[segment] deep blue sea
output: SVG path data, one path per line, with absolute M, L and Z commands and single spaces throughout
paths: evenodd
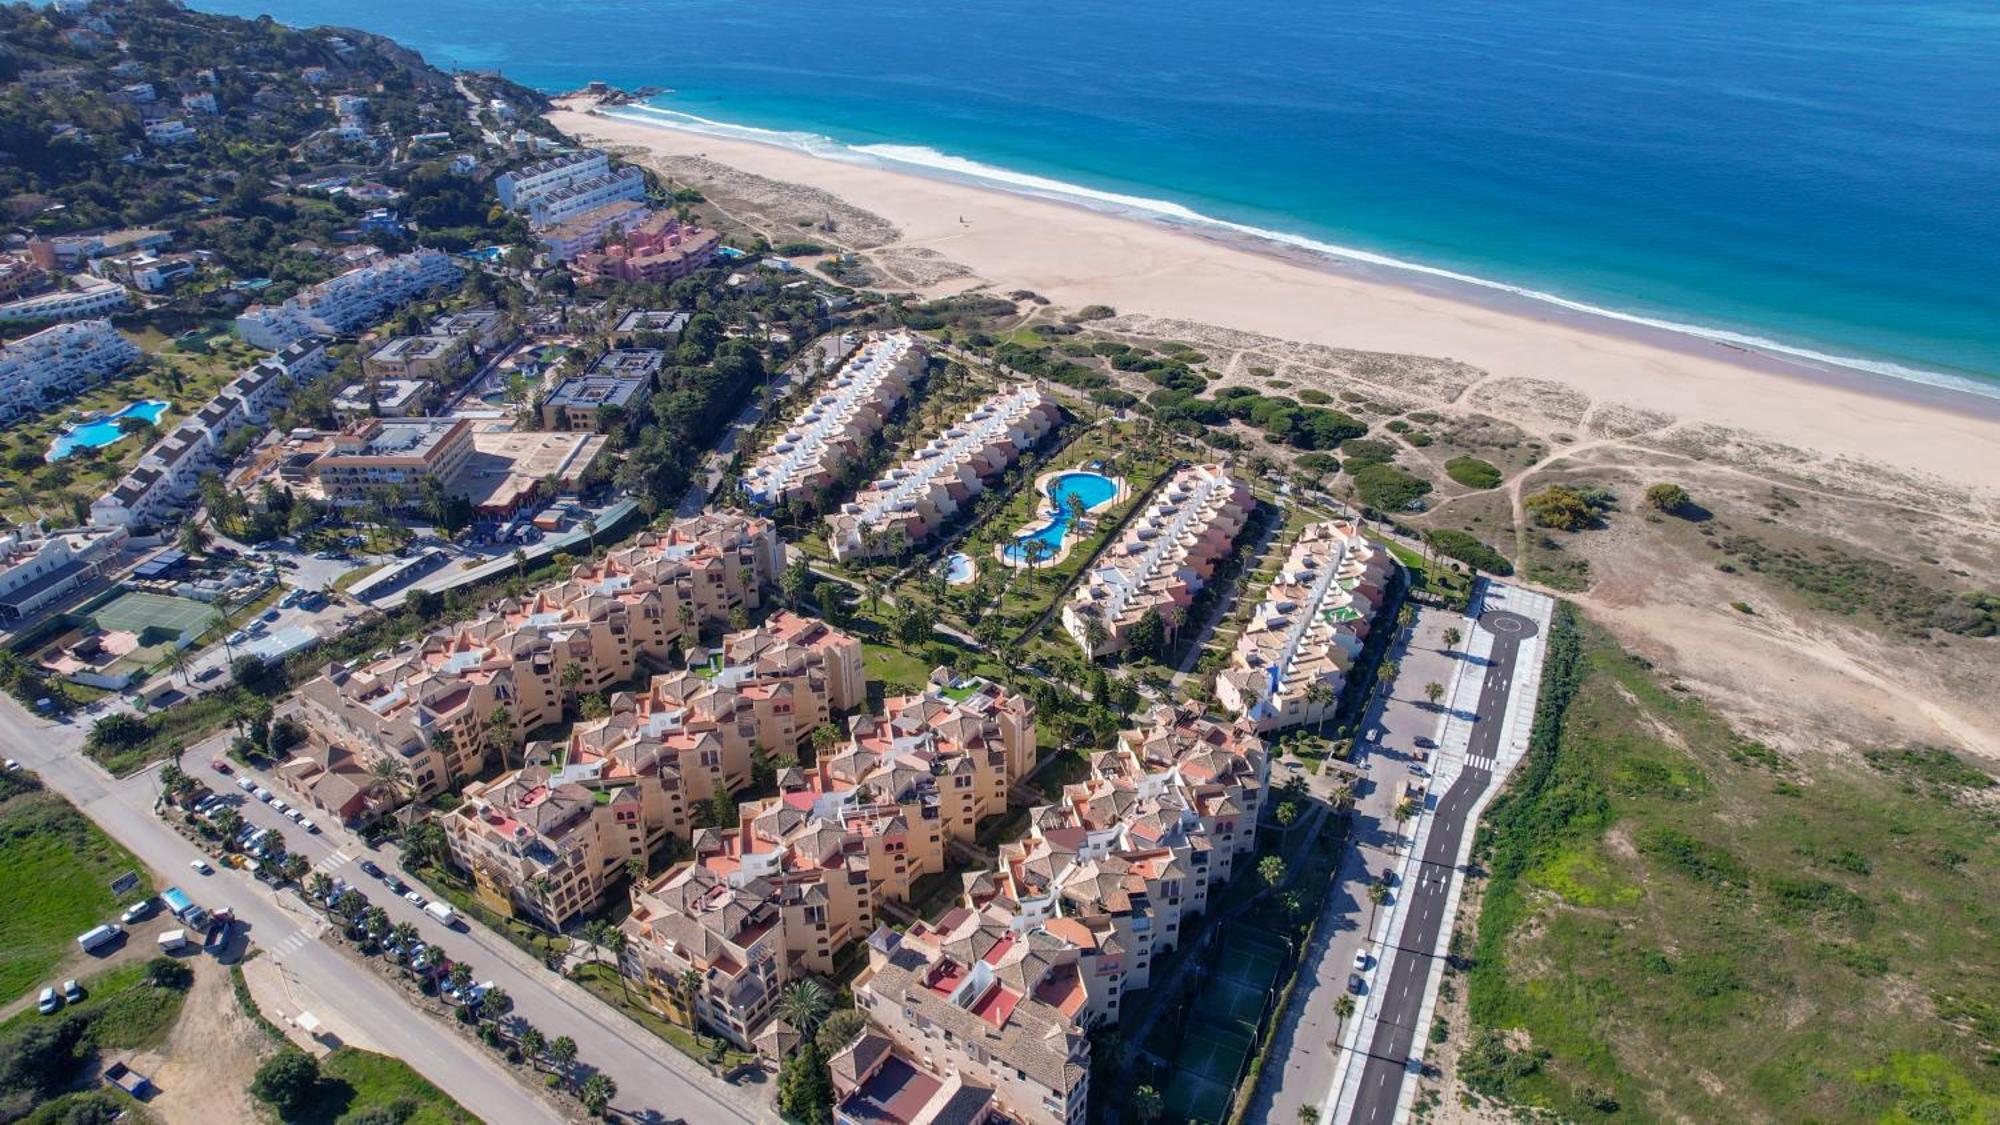
M 299 24 L 338 23 L 391 35 L 441 65 L 491 69 L 551 91 L 595 80 L 670 88 L 657 106 L 696 118 L 785 132 L 793 142 L 966 170 L 964 162 L 1146 201 L 1150 210 L 1199 215 L 1433 267 L 1606 309 L 1863 361 L 1878 371 L 1964 375 L 2000 391 L 2000 4 L 1990 0 L 1426 0 L 1121 0 L 194 0 L 196 7 Z

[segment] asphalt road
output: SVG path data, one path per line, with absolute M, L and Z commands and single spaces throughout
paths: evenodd
M 1477 626 L 1494 634 L 1495 639 L 1473 719 L 1464 768 L 1428 815 L 1432 821 L 1414 886 L 1403 885 L 1399 893 L 1409 895 L 1408 916 L 1388 972 L 1374 975 L 1382 995 L 1375 999 L 1379 1017 L 1350 1121 L 1354 1125 L 1389 1125 L 1394 1120 L 1403 1085 L 1412 1067 L 1411 1048 L 1427 1030 L 1417 1026 L 1433 961 L 1448 951 L 1440 945 L 1446 902 L 1473 806 L 1491 783 L 1520 643 L 1539 629 L 1532 620 L 1517 614 L 1496 610 L 1481 616 Z
M 204 877 L 188 867 L 200 851 L 155 816 L 156 768 L 115 780 L 80 753 L 89 718 L 62 725 L 31 716 L 12 699 L 0 697 L 0 743 L 169 883 L 179 885 L 204 907 L 230 907 L 247 926 L 248 937 L 321 999 L 320 1004 L 346 1023 L 361 1028 L 383 1051 L 403 1058 L 485 1121 L 558 1122 L 561 1117 L 486 1052 L 419 1011 L 379 974 L 318 939 L 324 926 L 291 890 L 277 890 L 225 866 Z M 322 870 L 356 885 L 395 922 L 414 922 L 427 942 L 472 965 L 480 981 L 492 980 L 512 997 L 515 1011 L 551 1038 L 568 1034 L 579 1044 L 579 1061 L 608 1073 L 620 1087 L 613 1107 L 636 1119 L 681 1117 L 706 1122 L 752 1121 L 764 1117 L 767 1099 L 759 1087 L 729 1087 L 574 983 L 542 968 L 536 960 L 480 926 L 453 932 L 358 870 L 362 857 L 393 870 L 393 852 L 372 852 L 337 825 L 312 835 L 253 797 L 238 806 L 248 821 L 282 830 L 287 842 Z M 216 791 L 242 795 L 233 780 L 208 766 L 219 749 L 204 744 L 183 757 L 183 768 Z

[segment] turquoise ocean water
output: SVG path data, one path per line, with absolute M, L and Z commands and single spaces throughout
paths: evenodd
M 1987 0 L 1596 0 L 1359 0 L 1343 3 L 1062 0 L 866 0 L 841 5 L 820 0 L 195 0 L 197 7 L 300 24 L 337 23 L 392 35 L 441 65 L 493 69 L 551 92 L 596 80 L 669 88 L 654 110 L 681 123 L 755 135 L 848 158 L 930 168 L 1183 221 L 1215 221 L 1429 268 L 1603 310 L 1846 361 L 1884 374 L 2000 390 L 2000 7 Z

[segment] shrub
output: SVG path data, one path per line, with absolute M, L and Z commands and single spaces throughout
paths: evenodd
M 146 967 L 146 979 L 151 985 L 178 990 L 185 990 L 192 985 L 193 971 L 186 963 L 165 956 L 158 956 L 148 961 Z
M 1401 511 L 1413 509 L 1432 488 L 1429 482 L 1386 463 L 1365 464 L 1356 470 L 1349 461 L 1350 471 L 1362 502 L 1369 507 L 1382 511 Z
M 1682 511 L 1692 502 L 1689 493 L 1680 485 L 1669 483 L 1660 483 L 1650 486 L 1645 493 L 1645 499 L 1648 505 L 1661 512 L 1672 514 Z
M 1497 467 L 1481 459 L 1469 456 L 1460 456 L 1446 461 L 1444 468 L 1448 476 L 1457 483 L 1470 488 L 1489 489 L 1497 486 L 1502 481 L 1502 474 Z
M 1496 550 L 1469 534 L 1455 529 L 1436 529 L 1426 533 L 1426 539 L 1437 554 L 1463 562 L 1477 569 L 1504 576 L 1514 573 L 1511 562 Z
M 1351 471 L 1368 464 L 1387 464 L 1393 461 L 1397 453 L 1396 446 L 1383 441 L 1366 439 L 1355 439 L 1340 443 L 1340 451 Z
M 1610 507 L 1611 497 L 1600 490 L 1579 489 L 1561 485 L 1551 485 L 1525 499 L 1524 504 L 1537 524 L 1559 530 L 1576 531 L 1595 526 L 1601 522 L 1601 513 Z
M 288 1048 L 268 1059 L 257 1069 L 250 1088 L 252 1095 L 270 1105 L 286 1118 L 293 1118 L 310 1103 L 320 1079 L 319 1065 L 312 1056 L 294 1048 Z

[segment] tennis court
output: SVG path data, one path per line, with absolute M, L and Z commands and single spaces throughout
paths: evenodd
M 214 611 L 210 606 L 192 600 L 147 592 L 127 591 L 85 615 L 101 629 L 135 634 L 148 644 L 153 644 L 165 634 L 191 639 L 212 625 Z
M 1221 1122 L 1226 1118 L 1232 1095 L 1252 1049 L 1253 1042 L 1251 1034 L 1223 1027 L 1198 1026 L 1189 1028 L 1178 1053 L 1176 1077 L 1168 1092 L 1167 1101 L 1173 1113 L 1194 1122 Z

